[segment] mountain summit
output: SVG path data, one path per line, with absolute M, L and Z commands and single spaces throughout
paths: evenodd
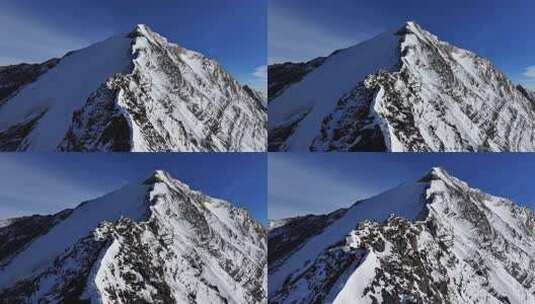
M 275 90 L 276 97 L 269 102 L 269 149 L 273 151 L 511 151 L 535 151 L 535 95 L 524 88 L 516 86 L 487 60 L 442 41 L 413 22 L 408 22 L 401 27 L 349 48 L 337 51 L 326 58 L 319 58 L 316 65 L 307 64 L 306 74 L 290 65 L 273 67 L 269 71 L 285 69 L 297 76 L 284 78 L 270 72 L 270 89 Z
M 0 67 L 0 151 L 193 151 L 265 151 L 267 134 L 266 125 L 267 117 L 264 102 L 248 88 L 243 87 L 215 61 L 207 58 L 201 54 L 171 43 L 144 25 L 137 25 L 132 32 L 112 37 L 83 49 L 69 53 L 59 60 L 52 60 L 40 65 L 20 65 Z
M 407 183 L 371 198 L 357 202 L 347 209 L 341 209 L 327 215 L 314 215 L 282 220 L 282 224 L 269 232 L 269 303 L 342 303 L 346 304 L 405 303 L 535 303 L 535 213 L 506 199 L 493 196 L 473 188 L 439 168 L 434 168 L 416 182 Z
M 237 208 L 224 201 L 209 197 L 188 187 L 163 171 L 157 171 L 142 183 L 129 185 L 97 199 L 82 203 L 74 209 L 63 211 L 55 215 L 26 217 L 8 220 L 0 228 L 0 302 L 9 303 L 131 303 L 267 303 L 267 261 L 266 235 L 262 226 L 249 216 L 245 210 Z

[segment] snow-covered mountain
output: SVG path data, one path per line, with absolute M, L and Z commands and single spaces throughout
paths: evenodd
M 460 303 L 535 303 L 535 212 L 519 207 L 509 200 L 484 193 L 449 175 L 441 168 L 435 168 L 416 182 L 408 183 L 325 216 L 310 216 L 287 220 L 287 224 L 269 231 L 269 303 L 275 303 Z
M 269 103 L 269 149 L 273 151 L 535 151 L 535 109 L 533 96 L 515 85 L 489 61 L 473 53 L 456 47 L 442 41 L 413 22 L 408 22 L 400 28 L 383 34 L 352 47 L 335 52 L 319 66 L 304 76 L 302 80 L 289 86 Z
M 224 201 L 209 197 L 191 189 L 162 171 L 158 171 L 142 183 L 129 185 L 103 197 L 83 203 L 76 208 L 50 216 L 35 216 L 9 220 L 0 229 L 0 303 L 227 303 L 267 303 L 267 253 L 266 234 L 263 227 L 248 215 L 246 211 L 235 207 Z
M 267 115 L 264 102 L 241 85 L 216 62 L 198 53 L 171 43 L 144 25 L 139 25 L 130 33 L 118 35 L 80 50 L 69 53 L 62 58 L 39 65 L 19 65 L 0 68 L 0 151 L 51 151 L 55 150 L 70 151 L 265 151 L 267 144 Z

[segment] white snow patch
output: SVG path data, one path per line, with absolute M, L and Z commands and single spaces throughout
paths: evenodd
M 371 284 L 375 277 L 375 270 L 380 267 L 379 261 L 374 253 L 369 253 L 364 260 L 351 275 L 342 289 L 333 302 L 333 304 L 352 304 L 356 303 L 363 304 L 371 304 L 372 302 L 371 298 L 364 296 L 363 290 Z M 381 303 L 383 299 L 376 299 Z
M 9 218 L 7 219 L 1 219 L 0 222 L 0 228 L 3 228 L 8 226 L 12 224 L 14 219 L 13 218 Z

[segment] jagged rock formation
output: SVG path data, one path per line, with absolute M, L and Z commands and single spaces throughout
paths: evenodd
M 267 259 L 266 236 L 263 227 L 252 219 L 245 210 L 233 207 L 229 203 L 203 195 L 171 177 L 163 171 L 157 171 L 143 183 L 131 185 L 92 201 L 85 202 L 73 210 L 68 210 L 53 216 L 37 216 L 7 221 L 0 230 L 0 303 L 249 303 L 267 303 Z
M 443 169 L 435 168 L 417 182 L 406 184 L 372 198 L 358 202 L 348 209 L 340 211 L 341 216 L 324 227 L 322 218 L 318 217 L 319 225 L 323 227 L 309 236 L 296 241 L 300 224 L 312 220 L 306 217 L 292 220 L 287 224 L 271 230 L 269 237 L 269 248 L 287 248 L 286 252 L 269 261 L 269 299 L 270 303 L 457 303 L 531 303 L 535 301 L 535 213 L 531 210 L 519 207 L 509 200 L 484 193 L 449 175 Z
M 456 151 L 535 151 L 535 111 L 533 96 L 515 85 L 488 61 L 471 52 L 458 48 L 440 40 L 414 23 L 410 21 L 400 29 L 380 35 L 372 39 L 329 56 L 324 63 L 270 102 L 269 147 L 271 151 Z
M 216 62 L 198 53 L 171 43 L 144 25 L 139 25 L 130 33 L 116 36 L 78 51 L 72 52 L 60 59 L 34 66 L 20 65 L 0 69 L 0 151 L 224 151 L 266 151 L 267 117 L 264 102 L 241 85 Z

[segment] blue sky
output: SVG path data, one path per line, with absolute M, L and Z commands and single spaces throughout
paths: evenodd
M 484 57 L 488 58 L 514 81 L 535 89 L 535 57 L 533 53 L 535 46 L 535 1 L 529 0 L 455 0 L 445 1 L 411 0 L 400 1 L 382 0 L 367 1 L 335 0 L 326 1 L 316 0 L 271 0 L 267 3 L 269 8 L 268 39 L 268 62 L 302 61 L 330 54 L 333 50 L 350 46 L 383 32 L 400 26 L 406 21 L 413 20 L 442 39 L 458 46 L 475 52 Z
M 198 51 L 217 60 L 240 81 L 258 88 L 265 88 L 266 79 L 265 70 L 267 51 L 267 23 L 266 0 L 182 0 L 178 1 L 108 0 L 79 1 L 65 0 L 1 0 L 0 5 L 0 41 L 0 65 L 23 62 L 38 62 L 61 56 L 68 51 L 81 48 L 119 33 L 131 31 L 136 23 L 144 23 L 170 40 L 184 47 Z
M 471 186 L 491 194 L 511 199 L 517 204 L 535 209 L 535 154 L 529 153 L 414 153 L 274 153 L 270 153 L 268 160 L 268 212 L 270 220 L 305 214 L 323 214 L 343 207 L 347 207 L 357 200 L 367 198 L 407 182 L 418 180 L 433 167 L 437 166 L 445 169 L 452 175 L 465 181 Z
M 247 209 L 259 221 L 266 224 L 267 214 L 266 204 L 267 188 L 267 155 L 259 153 L 223 153 L 219 154 L 199 153 L 87 153 L 80 154 L 71 153 L 0 153 L 0 219 L 16 216 L 35 214 L 49 214 L 68 208 L 77 206 L 82 201 L 95 198 L 128 184 L 144 181 L 155 169 L 163 169 L 192 188 L 214 197 L 230 201 L 233 205 Z

